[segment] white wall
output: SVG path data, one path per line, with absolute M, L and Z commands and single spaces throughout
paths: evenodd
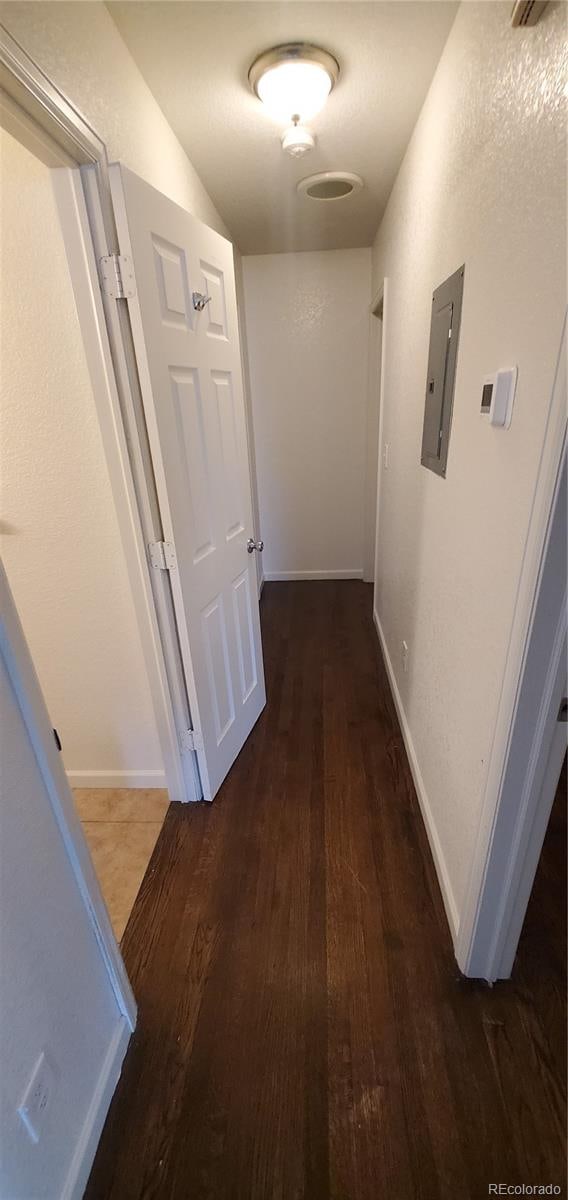
M 395 185 L 373 252 L 373 287 L 388 276 L 389 296 L 386 326 L 383 440 L 390 444 L 390 468 L 382 473 L 376 595 L 376 608 L 403 709 L 448 902 L 457 924 L 464 900 L 503 674 L 566 301 L 563 71 L 564 5 L 550 5 L 538 26 L 524 30 L 510 28 L 510 3 L 465 3 L 460 8 Z M 420 467 L 420 457 L 432 290 L 464 262 L 465 280 L 453 419 L 446 480 Z M 479 414 L 482 377 L 499 367 L 518 364 L 519 380 L 511 430 L 493 429 Z M 411 648 L 408 674 L 402 673 L 401 640 Z
M 0 456 L 1 552 L 53 723 L 63 742 L 64 761 L 73 782 L 98 782 L 104 784 L 139 782 L 164 786 L 162 762 L 138 630 L 84 354 L 49 170 L 9 135 L 1 133 L 2 201 L 0 235 L 1 452 Z
M 265 542 L 263 565 L 265 577 L 356 576 L 362 574 L 363 562 L 367 400 L 368 311 L 370 299 L 370 249 L 359 249 L 243 257 L 243 270 L 261 535 Z

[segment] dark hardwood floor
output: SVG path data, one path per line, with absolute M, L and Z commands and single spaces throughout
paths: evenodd
M 139 1005 L 139 1023 L 108 1118 L 86 1194 L 88 1200 L 414 1200 L 482 1198 L 493 1182 L 564 1184 L 564 1003 L 563 886 L 552 868 L 533 898 L 513 981 L 492 988 L 460 978 L 371 615 L 371 588 L 358 582 L 266 584 L 261 605 L 269 703 L 213 805 L 171 806 L 125 934 L 123 952 Z
M 565 758 L 524 923 L 512 976 L 517 988 L 524 994 L 535 997 L 541 1024 L 545 1027 L 553 1053 L 564 1078 L 566 1059 L 566 958 L 567 932 L 567 828 L 568 766 Z

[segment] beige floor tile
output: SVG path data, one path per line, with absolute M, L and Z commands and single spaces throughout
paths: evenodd
M 129 916 L 162 826 L 162 821 L 120 822 L 119 821 L 83 821 L 83 827 L 92 856 L 96 872 L 117 939 L 121 939 Z
M 167 789 L 117 789 L 95 788 L 75 788 L 73 793 L 77 810 L 82 821 L 100 821 L 104 822 L 121 821 L 150 822 L 163 821 L 169 804 Z

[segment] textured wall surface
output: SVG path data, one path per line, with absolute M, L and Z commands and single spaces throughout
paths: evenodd
M 135 64 L 104 4 L 90 0 L 86 3 L 64 2 L 19 2 L 0 2 L 0 19 L 13 36 L 82 114 L 105 142 L 110 160 L 119 160 L 194 215 L 227 237 L 227 231 L 199 178 Z
M 354 574 L 363 568 L 364 504 L 367 395 L 368 308 L 370 300 L 370 249 L 362 249 L 244 257 L 243 266 L 261 531 L 265 544 L 263 567 L 265 574 L 339 573 Z
M 458 913 L 463 901 L 481 801 L 560 338 L 565 300 L 565 121 L 562 94 L 565 65 L 565 5 L 551 4 L 535 29 L 511 29 L 509 3 L 466 3 L 461 6 L 402 166 L 374 247 L 373 289 L 385 275 L 389 281 L 382 439 L 390 444 L 390 467 L 382 473 L 376 602 Z M 419 466 L 432 290 L 465 262 L 465 281 L 452 430 L 445 481 Z M 491 428 L 479 411 L 483 377 L 500 367 L 518 364 L 520 378 L 510 431 Z M 402 671 L 401 640 L 410 647 L 408 674 Z
M 0 249 L 1 429 L 0 486 L 2 527 L 1 552 L 52 720 L 62 738 L 66 768 L 72 771 L 158 771 L 157 784 L 163 785 L 161 756 L 138 630 L 84 354 L 49 170 L 7 134 L 1 134 L 2 200 Z

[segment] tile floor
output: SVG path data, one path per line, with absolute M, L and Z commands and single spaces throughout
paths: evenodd
M 163 823 L 169 803 L 168 792 L 164 789 L 124 789 L 80 788 L 73 791 L 76 804 L 117 940 L 121 940 L 137 894 Z

